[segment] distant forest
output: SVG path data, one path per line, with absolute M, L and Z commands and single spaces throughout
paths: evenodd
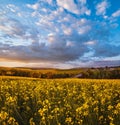
M 96 68 L 84 68 L 68 69 L 64 70 L 56 69 L 43 69 L 27 68 L 14 68 L 0 67 L 0 76 L 19 76 L 24 77 L 41 78 L 46 78 L 50 79 L 57 78 L 84 78 L 101 79 L 120 79 L 120 67 L 112 67 Z

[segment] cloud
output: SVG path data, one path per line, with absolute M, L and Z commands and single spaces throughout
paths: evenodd
M 49 2 L 47 3 L 52 4 L 53 1 L 51 0 L 46 0 L 46 2 Z
M 69 35 L 72 34 L 72 29 L 71 28 L 64 25 L 62 25 L 62 28 L 65 35 Z
M 71 61 L 74 61 L 78 59 L 81 59 L 81 61 L 84 61 L 84 54 L 89 53 L 91 50 L 95 53 L 91 56 L 94 58 L 98 57 L 103 58 L 116 56 L 120 54 L 120 46 L 116 46 L 103 41 L 104 40 L 106 40 L 106 36 L 107 38 L 109 32 L 103 27 L 101 30 L 93 32 L 93 36 L 95 33 L 99 34 L 99 36 L 95 35 L 97 36 L 91 37 L 91 38 L 95 39 L 96 37 L 97 41 L 102 35 L 103 39 L 103 40 L 97 42 L 97 44 L 96 45 L 96 40 L 90 40 L 90 36 L 86 36 L 86 34 L 83 34 L 82 36 L 78 34 L 72 34 L 74 33 L 63 35 L 59 35 L 52 33 L 48 34 L 47 42 L 41 42 L 38 40 L 34 41 L 33 43 L 28 46 L 22 46 L 24 45 L 18 46 L 12 46 L 5 44 L 1 45 L 0 51 L 1 55 L 0 53 L 1 58 L 7 57 L 5 58 L 9 59 L 18 60 L 24 62 L 42 62 L 40 61 L 50 62 L 63 63 Z M 105 33 L 101 32 L 104 28 Z M 89 61 L 91 57 L 86 59 Z M 82 22 L 87 22 L 85 21 L 84 21 Z M 88 47 L 91 46 L 91 48 Z
M 24 26 L 19 22 L 19 21 L 13 18 L 3 17 L 2 19 L 1 17 L 0 24 L 0 29 L 6 36 L 11 37 L 16 37 L 23 36 L 25 34 L 24 29 L 28 28 Z
M 120 9 L 118 10 L 112 14 L 112 17 L 119 17 L 120 15 Z
M 62 7 L 67 10 L 73 13 L 78 14 L 79 14 L 79 11 L 76 4 L 75 5 L 74 0 L 57 0 L 57 2 L 58 6 Z
M 96 9 L 96 14 L 99 15 L 105 15 L 106 13 L 106 9 L 109 8 L 109 3 L 106 1 L 102 1 L 102 2 L 97 4 Z
M 94 41 L 88 41 L 83 44 L 87 45 L 95 45 L 97 43 L 94 39 Z
M 77 3 L 78 1 L 79 14 L 81 15 L 85 15 L 83 14 L 90 16 L 91 15 L 91 11 L 92 10 L 88 9 L 88 5 L 86 0 L 78 0 Z
M 120 45 L 117 46 L 112 44 L 104 43 L 99 43 L 95 46 L 94 51 L 95 51 L 94 56 L 99 57 L 104 57 L 102 58 L 107 57 L 112 57 L 120 55 Z
M 94 18 L 90 10 L 86 0 L 75 0 L 77 1 L 71 0 L 58 0 L 55 2 L 51 0 L 44 1 L 40 0 L 33 4 L 29 4 L 22 6 L 17 10 L 18 6 L 10 4 L 6 5 L 4 9 L 0 9 L 0 13 L 2 13 L 0 17 L 0 59 L 12 60 L 21 62 L 26 63 L 30 62 L 29 66 L 33 64 L 39 65 L 39 64 L 43 65 L 45 61 L 47 67 L 50 63 L 57 67 L 67 66 L 70 67 L 79 66 L 92 65 L 94 61 L 100 61 L 98 60 L 104 61 L 105 58 L 110 58 L 115 56 L 119 56 L 120 52 L 120 45 L 114 41 L 114 37 L 115 39 L 119 38 L 119 35 L 114 35 L 118 26 L 118 22 L 116 22 L 117 19 L 113 22 L 110 21 L 108 15 L 106 15 L 106 10 L 110 4 L 106 1 L 97 4 L 96 10 L 97 16 L 96 14 Z M 119 17 L 119 10 L 112 14 L 112 17 Z M 104 18 L 100 19 L 99 15 L 102 15 Z M 106 17 L 106 20 L 103 19 Z
M 46 45 L 47 44 L 43 43 L 35 42 L 28 46 L 18 45 L 20 46 L 13 46 L 5 44 L 1 44 L 0 49 L 0 58 L 7 58 L 7 59 L 23 61 L 23 62 L 30 61 L 34 62 L 37 61 L 42 61 L 57 62 L 61 62 L 72 61 L 78 58 L 84 54 L 84 53 L 88 51 L 87 46 L 86 48 L 84 44 L 73 42 L 75 43 L 68 41 L 69 40 L 64 37 L 60 36 L 55 36 L 50 35 L 47 37 L 51 37 L 52 36 L 53 38 L 52 43 L 50 40 L 50 43 Z M 79 44 L 81 45 L 78 45 Z
M 38 10 L 39 8 L 39 3 L 36 3 L 32 5 L 31 4 L 27 4 L 27 7 L 33 9 L 34 10 Z
M 112 66 L 119 66 L 120 64 L 120 60 L 103 60 L 99 61 L 95 61 L 91 63 L 91 67 L 95 66 L 93 67 L 99 67 Z
M 77 2 L 78 4 L 75 3 L 74 0 L 57 0 L 57 4 L 58 6 L 63 8 L 72 13 L 79 15 L 84 15 L 82 14 L 90 15 L 91 13 L 91 11 L 87 8 L 86 4 L 86 0 L 78 0 Z
M 6 7 L 12 12 L 15 13 L 20 9 L 18 7 L 12 4 L 8 4 Z
M 81 26 L 78 30 L 79 35 L 80 34 L 84 34 L 90 31 L 91 30 L 91 26 L 89 25 L 85 25 L 87 26 Z
M 35 62 L 39 62 L 43 61 L 52 62 L 63 63 L 80 59 L 84 61 L 83 56 L 91 51 L 91 47 L 94 52 L 95 52 L 94 57 L 102 57 L 113 56 L 109 54 L 108 55 L 106 50 L 102 55 L 100 51 L 101 49 L 105 51 L 107 45 L 109 50 L 112 47 L 108 44 L 105 44 L 105 46 L 102 45 L 101 42 L 107 40 L 110 34 L 109 28 L 107 29 L 108 26 L 103 25 L 102 22 L 94 22 L 94 26 L 92 22 L 92 21 L 85 18 L 82 18 L 78 19 L 69 14 L 68 14 L 61 8 L 59 8 L 55 10 L 49 10 L 49 16 L 48 13 L 43 13 L 43 14 L 38 11 L 38 15 L 36 15 L 33 17 L 28 17 L 32 19 L 37 18 L 34 23 L 26 23 L 24 24 L 18 20 L 11 17 L 7 18 L 8 17 L 4 17 L 0 24 L 1 31 L 5 34 L 13 38 L 13 41 L 17 39 L 20 43 L 20 39 L 30 41 L 30 43 L 26 45 L 22 44 L 18 46 L 9 44 L 8 45 L 4 43 L 4 44 L 0 46 L 2 47 L 0 53 L 1 58 L 5 58 L 13 60 L 18 60 L 24 62 L 28 61 Z M 96 31 L 96 26 L 102 28 L 97 30 Z M 82 1 L 83 4 L 85 4 L 85 1 Z M 96 47 L 96 40 L 98 41 Z M 114 45 L 112 49 L 116 48 Z M 113 52 L 115 56 L 117 53 L 115 55 L 114 49 Z M 28 18 L 27 16 L 26 19 Z
M 25 17 L 22 21 L 22 22 L 18 19 L 17 19 L 14 17 L 12 17 L 2 16 L 0 20 L 0 30 L 1 34 L 0 34 L 4 41 L 4 42 L 6 41 L 10 41 L 14 44 L 18 45 L 19 43 L 19 45 L 27 43 L 28 44 L 26 45 L 31 44 L 27 42 L 30 42 L 39 41 L 40 36 L 39 33 L 38 29 L 37 28 L 32 26 L 32 25 L 26 23 L 25 24 L 24 19 L 26 22 Z

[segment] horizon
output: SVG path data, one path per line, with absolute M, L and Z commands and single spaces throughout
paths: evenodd
M 94 67 L 80 67 L 66 68 L 59 68 L 45 67 L 20 67 L 8 66 L 10 67 L 4 66 L 0 66 L 0 68 L 12 68 L 25 69 L 31 69 L 35 70 L 33 69 L 38 70 L 68 70 L 81 69 L 95 69 L 104 68 L 102 69 L 109 68 L 119 68 L 120 66 L 120 65 L 116 65 L 118 66 L 102 66 L 96 67 L 98 66 Z
M 95 0 L 91 1 L 87 0 L 34 0 L 29 1 L 29 0 L 23 1 L 25 0 L 2 0 L 0 7 L 0 66 L 11 67 L 23 67 L 52 68 L 65 69 L 91 67 L 103 67 L 120 66 L 120 18 L 120 5 L 116 1 L 112 0 Z

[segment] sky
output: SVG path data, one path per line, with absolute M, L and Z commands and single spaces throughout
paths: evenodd
M 15 67 L 28 67 L 61 68 L 89 67 L 115 66 L 120 65 L 120 5 L 118 0 L 56 0 L 1 0 L 0 7 L 0 66 Z

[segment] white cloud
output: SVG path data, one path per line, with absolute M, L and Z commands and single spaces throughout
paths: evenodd
M 74 0 L 57 0 L 57 2 L 58 6 L 62 7 L 67 10 L 73 13 L 78 14 L 79 14 L 79 11 L 76 4 L 75 5 Z
M 27 7 L 33 9 L 34 10 L 38 10 L 39 6 L 39 3 L 36 3 L 32 5 L 31 4 L 27 4 Z
M 52 4 L 52 0 L 46 0 L 46 2 L 49 2 L 47 3 Z
M 104 19 L 107 19 L 109 17 L 105 15 L 104 17 L 103 15 Z
M 85 26 L 83 26 L 78 29 L 78 33 L 80 34 L 84 34 L 90 31 L 91 30 L 91 26 L 87 25 Z
M 49 43 L 54 42 L 54 35 L 55 34 L 52 33 L 48 34 L 48 41 L 51 42 Z
M 2 19 L 1 18 L 0 24 L 0 30 L 6 35 L 10 37 L 16 37 L 23 36 L 25 34 L 24 30 L 25 26 L 22 25 L 19 21 L 14 19 L 10 19 L 6 17 Z M 1 23 L 2 20 L 4 22 Z
M 120 15 L 120 9 L 118 10 L 112 14 L 112 17 L 119 17 Z
M 86 42 L 83 44 L 88 45 L 95 45 L 96 43 L 96 41 L 94 40 Z
M 75 0 L 57 0 L 57 2 L 58 6 L 62 7 L 70 12 L 72 12 L 72 13 L 81 15 L 85 14 L 89 16 L 91 13 L 91 11 L 87 8 L 86 1 L 87 0 L 79 0 L 79 3 L 77 4 L 73 1 Z
M 88 20 L 84 18 L 83 18 L 78 21 L 76 23 L 77 26 L 82 26 L 87 24 L 88 22 Z
M 103 2 L 97 4 L 96 9 L 97 10 L 96 13 L 98 15 L 105 15 L 106 14 L 106 10 L 109 6 L 109 3 L 107 1 L 103 1 Z
M 65 35 L 69 35 L 72 34 L 72 29 L 71 28 L 64 25 L 62 25 L 62 28 Z
M 12 4 L 9 4 L 5 7 L 11 11 L 11 12 L 15 13 L 20 9 L 18 7 Z
M 74 46 L 74 43 L 70 41 L 67 41 L 66 45 L 67 47 L 71 47 Z
M 81 5 L 83 6 L 79 6 L 79 14 L 81 15 L 85 14 L 89 16 L 90 16 L 91 12 L 85 5 Z
M 85 13 L 86 15 L 90 15 L 91 14 L 91 10 L 86 10 Z

